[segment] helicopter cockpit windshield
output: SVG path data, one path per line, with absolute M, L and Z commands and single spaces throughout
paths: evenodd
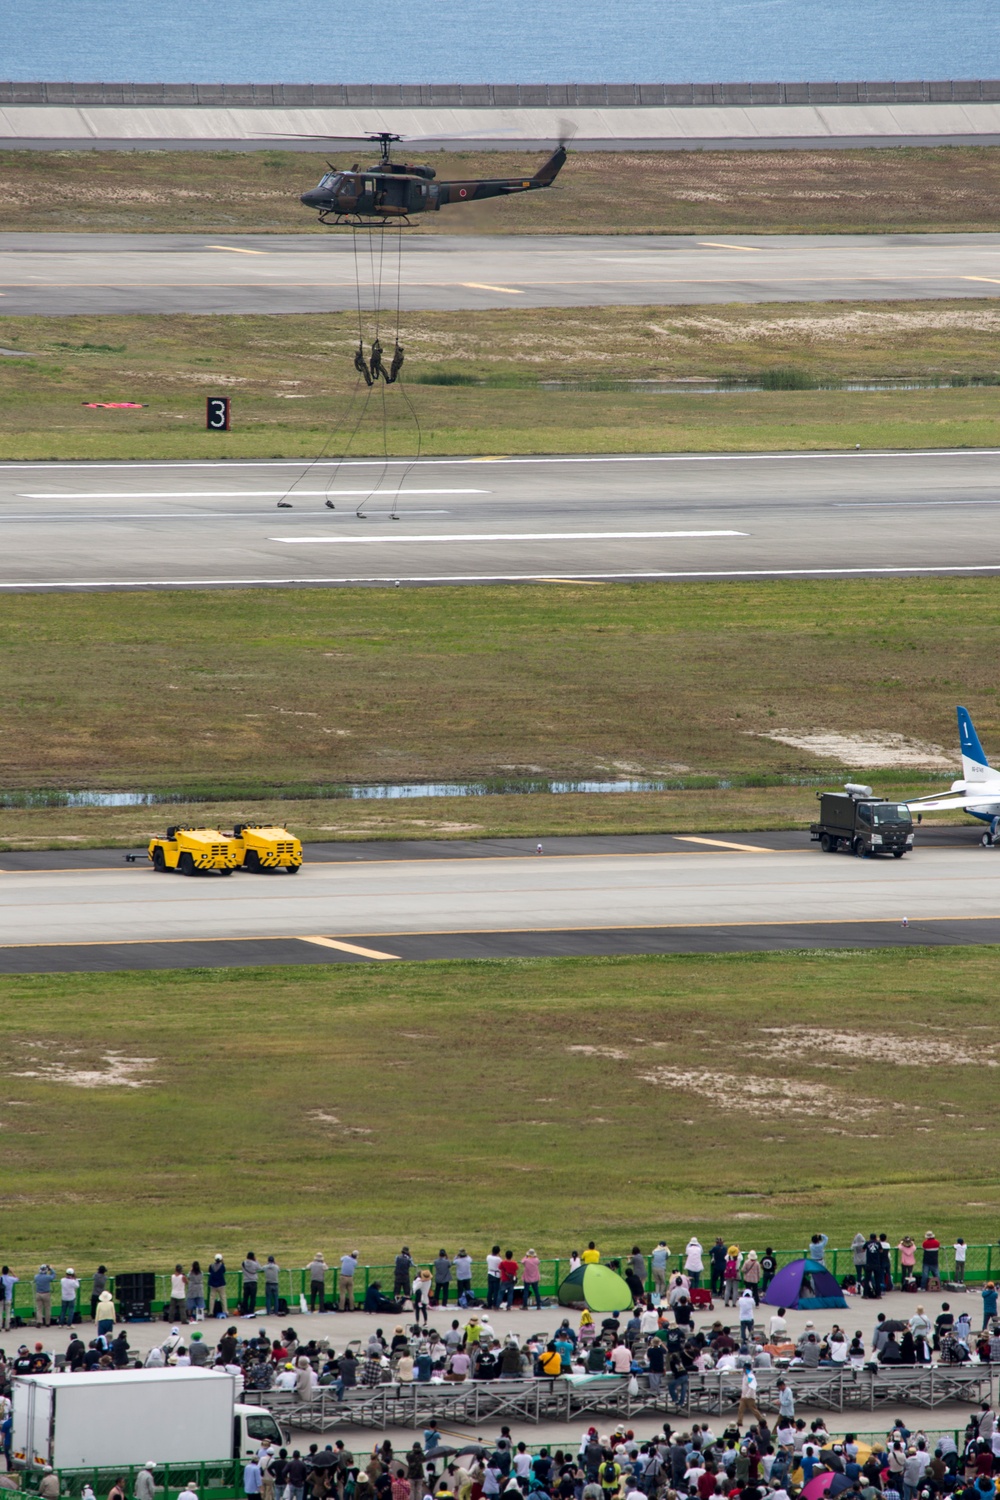
M 335 191 L 340 185 L 342 178 L 342 173 L 330 171 L 323 175 L 318 187 L 326 190 Z

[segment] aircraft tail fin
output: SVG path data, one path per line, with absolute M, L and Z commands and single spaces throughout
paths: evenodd
M 552 155 L 537 171 L 531 179 L 534 186 L 548 186 L 553 182 L 567 159 L 567 153 L 564 146 L 560 145 Z
M 957 712 L 960 745 L 963 767 L 963 774 L 966 782 L 980 782 L 995 779 L 997 773 L 993 771 L 983 750 L 968 710 L 959 705 Z

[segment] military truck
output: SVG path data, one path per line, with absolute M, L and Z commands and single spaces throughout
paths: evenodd
M 228 876 L 240 865 L 240 855 L 237 844 L 230 836 L 212 828 L 187 828 L 174 826 L 167 828 L 165 836 L 150 839 L 147 852 L 154 870 L 159 873 L 174 871 L 190 876 L 203 871 L 215 871 Z
M 809 827 L 812 841 L 818 841 L 822 850 L 831 853 L 843 850 L 860 857 L 888 854 L 899 860 L 913 845 L 913 824 L 908 805 L 875 797 L 871 787 L 847 783 L 843 792 L 817 792 L 820 805 L 820 819 Z
M 292 875 L 297 874 L 302 864 L 302 843 L 282 827 L 239 823 L 234 825 L 232 841 L 239 857 L 239 867 L 245 870 L 258 873 L 271 870 L 281 869 Z

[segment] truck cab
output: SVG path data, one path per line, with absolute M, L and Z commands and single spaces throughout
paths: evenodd
M 817 794 L 820 805 L 820 820 L 810 825 L 810 839 L 819 843 L 824 852 L 832 853 L 842 850 L 862 858 L 888 853 L 898 859 L 912 848 L 914 839 L 912 818 L 908 805 L 876 797 L 870 787 L 847 783 L 843 792 L 836 793 L 824 792 Z
M 257 1455 L 264 1440 L 269 1440 L 277 1450 L 286 1442 L 285 1435 L 272 1414 L 266 1408 L 240 1403 L 234 1405 L 234 1425 L 233 1456 L 235 1460 L 245 1461 Z

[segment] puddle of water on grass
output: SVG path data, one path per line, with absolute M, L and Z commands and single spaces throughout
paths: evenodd
M 483 781 L 479 782 L 411 783 L 376 785 L 353 784 L 302 789 L 290 794 L 279 789 L 241 794 L 238 790 L 171 792 L 113 791 L 81 790 L 77 791 L 43 790 L 12 791 L 0 794 L 0 808 L 108 808 L 149 806 L 202 801 L 262 799 L 269 797 L 292 800 L 401 800 L 413 798 L 469 797 L 501 794 L 562 793 L 609 794 L 683 789 L 686 784 L 682 779 L 632 779 L 602 780 L 585 779 L 579 780 Z M 725 788 L 731 786 L 731 781 L 704 778 L 708 788 Z
M 787 383 L 764 384 L 751 380 L 714 381 L 710 379 L 670 380 L 643 379 L 625 380 L 544 380 L 537 382 L 540 389 L 555 390 L 614 391 L 656 395 L 739 395 L 755 393 L 813 390 L 852 392 L 896 392 L 990 385 L 997 383 L 992 379 L 962 378 L 948 379 L 824 380 L 807 378 Z

